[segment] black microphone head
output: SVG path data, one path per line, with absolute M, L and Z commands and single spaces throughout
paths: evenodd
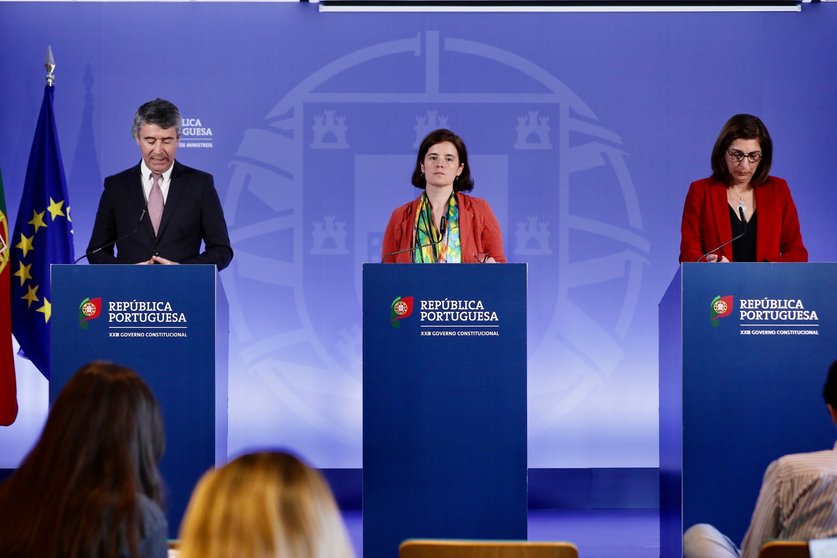
M 743 206 L 739 205 L 738 208 L 740 217 L 741 217 L 742 222 L 746 225 L 747 221 L 746 220 L 744 211 Z
M 440 222 L 440 226 L 439 231 L 440 237 L 443 237 L 445 235 L 446 227 L 446 217 L 447 216 L 443 215 Z

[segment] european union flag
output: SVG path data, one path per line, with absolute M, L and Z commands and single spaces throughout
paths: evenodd
M 12 249 L 12 331 L 20 346 L 20 354 L 31 360 L 44 376 L 49 380 L 51 370 L 50 347 L 51 292 L 50 279 L 50 264 L 72 263 L 74 259 L 73 236 L 69 200 L 54 118 L 53 107 L 54 87 L 46 84 L 42 104 L 29 159 L 23 192 L 10 245 Z

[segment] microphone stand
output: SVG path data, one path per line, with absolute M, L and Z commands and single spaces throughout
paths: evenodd
M 717 251 L 731 243 L 743 237 L 747 232 L 748 227 L 748 223 L 745 217 L 743 206 L 739 204 L 738 209 L 740 218 L 744 225 L 744 229 L 742 233 L 723 243 L 714 249 L 707 252 L 701 256 L 695 262 L 698 263 L 710 254 Z
M 414 247 L 398 250 L 385 255 L 382 259 L 380 263 L 385 263 L 387 259 L 402 253 L 409 252 L 413 253 L 417 249 L 422 249 L 428 247 L 434 247 L 441 243 L 444 239 L 446 230 L 446 216 L 443 216 L 440 223 L 439 238 L 438 240 L 419 246 L 418 248 Z
M 135 229 L 91 251 L 84 254 L 75 260 L 72 264 L 76 264 L 84 259 L 116 244 L 138 232 L 142 224 L 144 218 L 147 212 L 147 209 L 143 209 L 139 220 Z

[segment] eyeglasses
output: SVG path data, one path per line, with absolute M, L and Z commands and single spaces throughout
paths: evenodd
M 754 164 L 759 162 L 762 157 L 762 153 L 759 151 L 750 152 L 745 154 L 745 153 L 739 150 L 733 149 L 728 149 L 727 152 L 731 159 L 738 163 L 742 162 L 745 157 L 749 162 Z
M 436 164 L 438 160 L 443 160 L 446 165 L 446 166 L 451 167 L 457 166 L 458 162 L 458 158 L 454 155 L 447 155 L 442 159 L 439 155 L 435 154 L 428 154 L 425 158 L 425 162 L 429 164 Z

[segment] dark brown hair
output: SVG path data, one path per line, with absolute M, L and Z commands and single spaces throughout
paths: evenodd
M 727 151 L 731 143 L 737 139 L 743 139 L 750 140 L 755 139 L 759 141 L 762 156 L 751 182 L 755 185 L 765 183 L 768 177 L 772 162 L 772 141 L 766 127 L 758 117 L 747 114 L 737 114 L 728 120 L 721 131 L 714 146 L 711 157 L 712 177 L 717 180 L 728 185 L 732 185 L 732 180 L 725 157 Z
M 37 556 L 70 558 L 95 557 L 110 558 L 127 548 L 132 556 L 137 556 L 141 520 L 138 500 L 141 493 L 162 506 L 162 484 L 157 467 L 164 450 L 164 433 L 161 415 L 156 399 L 146 384 L 134 371 L 118 365 L 104 362 L 93 362 L 81 367 L 62 389 L 50 411 L 40 439 L 18 469 L 0 488 L 0 545 L 3 557 L 30 557 Z
M 471 176 L 468 158 L 467 150 L 463 141 L 460 137 L 451 131 L 446 129 L 437 129 L 426 136 L 420 146 L 417 156 L 416 165 L 412 174 L 412 184 L 416 187 L 422 189 L 426 189 L 426 180 L 424 175 L 421 170 L 421 166 L 427 153 L 432 146 L 444 142 L 449 142 L 453 144 L 457 151 L 459 162 L 463 165 L 463 169 L 461 173 L 454 182 L 454 192 L 471 191 L 474 187 L 474 181 Z
M 834 361 L 831 365 L 829 369 L 826 381 L 823 388 L 823 396 L 825 403 L 832 406 L 837 411 L 837 361 Z

